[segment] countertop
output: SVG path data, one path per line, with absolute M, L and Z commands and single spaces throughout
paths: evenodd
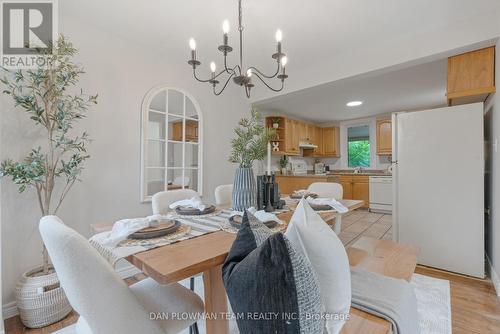
M 391 176 L 393 175 L 384 171 L 378 170 L 371 171 L 367 170 L 360 173 L 354 173 L 351 171 L 335 170 L 329 172 L 325 174 L 319 174 L 309 173 L 301 175 L 295 175 L 291 173 L 284 175 L 280 174 L 276 176 L 285 177 L 314 177 L 319 178 L 323 177 L 327 178 L 327 177 L 344 175 L 361 176 Z

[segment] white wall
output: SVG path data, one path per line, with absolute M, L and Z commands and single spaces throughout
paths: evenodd
M 489 261 L 492 265 L 491 270 L 491 277 L 496 289 L 498 295 L 500 295 L 500 192 L 500 153 L 498 145 L 500 138 L 500 93 L 498 92 L 489 97 L 485 107 L 485 154 L 486 160 L 485 167 L 486 171 L 485 176 L 485 195 L 486 207 L 490 209 L 489 219 L 486 219 L 486 224 L 485 228 L 486 234 L 486 250 Z M 496 59 L 496 86 L 500 85 L 500 51 L 498 47 L 500 40 L 497 42 Z
M 75 185 L 59 212 L 59 216 L 68 224 L 88 237 L 90 233 L 89 225 L 93 223 L 111 222 L 124 217 L 144 216 L 150 213 L 150 205 L 140 203 L 140 153 L 141 105 L 143 97 L 150 88 L 162 83 L 185 90 L 193 95 L 200 105 L 204 120 L 204 192 L 208 200 L 213 200 L 213 190 L 217 184 L 231 183 L 235 166 L 227 162 L 230 138 L 237 122 L 250 108 L 242 90 L 232 84 L 221 97 L 214 97 L 209 86 L 195 81 L 185 60 L 172 59 L 167 55 L 154 54 L 149 50 L 67 16 L 61 16 L 60 21 L 60 31 L 72 40 L 80 52 L 77 58 L 85 67 L 87 73 L 82 77 L 81 86 L 87 93 L 99 92 L 99 104 L 91 110 L 88 117 L 81 122 L 81 128 L 88 131 L 93 140 L 88 150 L 91 156 L 82 175 L 83 182 Z M 14 300 L 13 290 L 16 282 L 22 272 L 40 263 L 41 243 L 36 225 L 40 216 L 33 192 L 19 195 L 16 188 L 11 182 L 4 180 L 1 191 L 2 279 L 3 305 Z M 7 157 L 21 159 L 41 136 L 42 131 L 32 125 L 26 114 L 19 110 L 14 110 L 12 102 L 7 96 L 1 96 L 0 101 L 1 160 Z

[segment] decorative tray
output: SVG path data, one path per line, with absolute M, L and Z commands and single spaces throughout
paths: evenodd
M 200 215 L 204 215 L 209 214 L 215 212 L 216 208 L 214 205 L 210 205 L 205 208 L 205 210 L 201 211 L 198 209 L 190 207 L 185 206 L 177 207 L 175 210 L 177 214 L 182 215 L 187 215 L 191 216 Z
M 133 239 L 147 239 L 160 237 L 174 232 L 181 226 L 181 222 L 174 220 L 166 220 L 168 221 L 163 221 L 159 223 L 159 224 L 155 226 L 151 226 L 138 231 L 128 236 L 128 238 Z
M 236 215 L 229 218 L 230 225 L 237 229 L 240 229 L 241 227 L 243 217 L 238 215 Z M 268 221 L 262 223 L 269 228 L 274 228 L 278 223 L 275 221 Z
M 290 196 L 291 199 L 302 199 L 302 197 L 309 198 L 307 197 L 316 198 L 319 196 L 317 194 L 313 193 L 307 193 L 303 194 L 297 193 L 292 193 Z
M 326 211 L 333 210 L 333 208 L 329 205 L 318 205 L 310 204 L 311 207 L 316 211 Z

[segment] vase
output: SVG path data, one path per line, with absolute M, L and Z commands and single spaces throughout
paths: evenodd
M 60 284 L 55 270 L 51 267 L 48 274 L 44 274 L 41 266 L 23 274 L 16 287 L 15 293 L 17 305 L 22 323 L 29 328 L 39 328 L 44 327 L 59 321 L 65 317 L 71 312 L 72 308 Z
M 238 168 L 236 171 L 233 185 L 232 200 L 233 210 L 239 211 L 243 211 L 251 207 L 256 207 L 257 203 L 257 190 L 256 183 L 254 175 L 252 168 Z

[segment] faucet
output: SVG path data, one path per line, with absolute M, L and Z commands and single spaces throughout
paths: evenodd
M 363 172 L 363 168 L 362 166 L 358 166 L 354 168 L 354 174 L 358 174 Z

